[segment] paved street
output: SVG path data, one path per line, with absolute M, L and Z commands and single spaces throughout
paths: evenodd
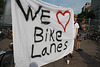
M 2 66 L 1 67 L 13 67 L 13 55 L 11 49 L 9 48 L 9 45 L 11 43 L 11 40 L 10 39 L 0 39 L 0 50 L 6 51 L 6 55 L 4 57 L 2 63 L 1 62 Z M 3 66 L 3 65 L 5 65 Z
M 71 61 L 68 63 L 70 64 L 66 64 L 65 58 L 64 60 L 63 58 L 59 60 L 43 66 L 41 67 L 100 67 L 100 42 L 98 41 L 90 40 L 86 40 L 81 43 L 81 48 L 84 50 L 80 52 L 77 52 L 75 50 L 73 55 L 75 56 L 73 58 L 67 57 L 67 60 Z M 11 40 L 7 39 L 0 39 L 0 49 L 1 47 L 4 51 L 7 47 L 8 49 L 7 48 L 7 52 L 10 52 L 11 51 L 8 47 L 9 43 L 10 45 Z M 11 62 L 7 64 L 6 67 L 13 67 L 13 62 Z M 7 56 L 5 60 L 7 61 L 12 60 L 9 58 L 13 56 L 11 55 L 10 54 L 8 58 Z
M 91 40 L 86 40 L 81 43 L 81 49 L 82 47 L 83 51 L 79 52 L 74 51 L 74 57 L 73 58 L 69 58 L 68 56 L 67 60 L 70 60 L 70 63 L 68 64 L 66 64 L 65 60 L 63 58 L 55 62 L 53 62 L 42 67 L 100 67 L 100 42 Z

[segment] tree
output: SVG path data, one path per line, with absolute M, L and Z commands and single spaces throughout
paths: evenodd
M 87 18 L 89 18 L 94 19 L 95 17 L 95 15 L 93 11 L 91 11 L 87 14 Z
M 0 3 L 4 1 L 2 0 L 0 0 Z
M 93 11 L 89 11 L 91 12 L 83 12 L 79 14 L 78 13 L 78 18 L 87 18 L 88 19 L 89 18 L 94 19 L 95 17 L 95 15 Z

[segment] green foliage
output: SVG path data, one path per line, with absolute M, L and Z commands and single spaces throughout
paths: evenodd
M 0 0 L 0 3 L 4 1 L 2 0 Z
M 87 18 L 88 19 L 89 18 L 94 19 L 95 17 L 94 13 L 95 12 L 91 11 L 88 13 L 85 12 L 78 14 L 78 18 Z
M 80 13 L 79 15 L 78 13 L 78 18 L 85 18 L 86 17 L 86 13 Z
M 87 14 L 87 18 L 89 18 L 94 19 L 95 17 L 95 15 L 93 11 L 91 11 Z

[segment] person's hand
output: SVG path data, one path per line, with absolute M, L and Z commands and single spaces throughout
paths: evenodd
M 84 27 L 86 27 L 86 24 L 84 24 Z
M 73 39 L 76 40 L 76 37 Z

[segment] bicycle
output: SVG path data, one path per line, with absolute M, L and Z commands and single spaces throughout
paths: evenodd
M 2 61 L 6 53 L 6 50 L 3 51 L 0 47 L 0 67 L 2 66 Z
M 13 61 L 13 52 L 11 51 L 7 51 L 8 48 L 7 48 L 4 50 L 1 49 L 0 54 L 0 59 L 1 57 L 0 62 L 0 67 L 11 67 L 11 65 Z

